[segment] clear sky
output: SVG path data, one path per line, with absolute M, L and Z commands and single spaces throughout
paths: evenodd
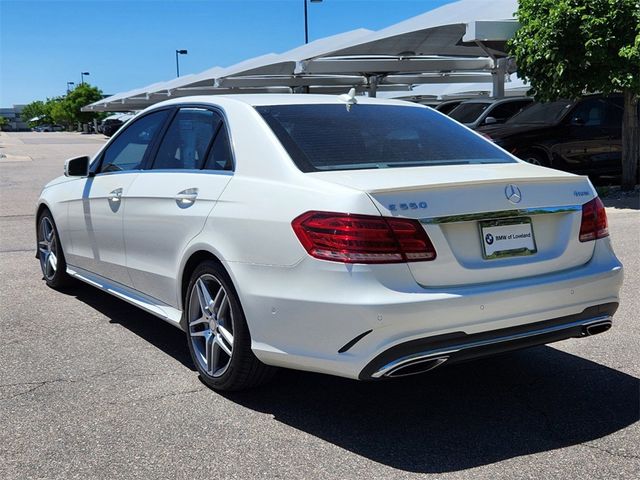
M 81 70 L 91 72 L 86 80 L 111 94 L 175 78 L 175 49 L 188 49 L 188 55 L 179 57 L 181 74 L 196 73 L 216 65 L 227 66 L 249 58 L 271 52 L 280 53 L 304 43 L 303 0 L 0 0 L 0 106 L 5 107 L 64 94 L 68 80 L 79 83 Z M 452 1 L 448 0 L 325 0 L 321 3 L 310 3 L 308 7 L 310 40 L 358 28 L 380 29 Z

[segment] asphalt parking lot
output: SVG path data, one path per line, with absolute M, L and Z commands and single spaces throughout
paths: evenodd
M 201 383 L 190 360 L 184 334 L 152 316 L 88 286 L 79 285 L 63 293 L 45 287 L 34 253 L 34 207 L 39 191 L 49 179 L 61 174 L 64 158 L 95 152 L 105 140 L 103 136 L 62 133 L 0 134 L 0 478 L 259 478 L 438 478 L 627 479 L 640 477 L 640 338 L 638 331 L 640 271 L 640 216 L 637 199 L 607 203 L 613 244 L 626 269 L 621 304 L 612 330 L 600 336 L 563 342 L 486 360 L 443 368 L 430 374 L 384 383 L 363 383 L 301 372 L 283 371 L 272 384 L 258 390 L 232 394 L 216 394 Z

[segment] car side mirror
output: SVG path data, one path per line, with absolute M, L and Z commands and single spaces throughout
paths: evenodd
M 498 123 L 498 121 L 495 117 L 489 116 L 485 118 L 484 123 L 485 125 L 489 125 Z
M 585 120 L 583 118 L 579 117 L 574 117 L 573 119 L 572 117 L 571 124 L 573 125 L 577 125 L 581 126 L 585 124 Z
M 85 177 L 89 175 L 89 169 L 90 159 L 87 155 L 66 160 L 64 167 L 64 175 L 67 177 Z

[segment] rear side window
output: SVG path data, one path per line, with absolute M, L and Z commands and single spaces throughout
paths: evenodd
M 169 110 L 162 110 L 145 115 L 131 124 L 119 135 L 114 140 L 108 147 L 103 155 L 99 173 L 136 170 L 142 168 L 142 164 L 146 153 L 150 145 L 161 128 L 164 124 L 169 114 Z
M 498 105 L 490 111 L 489 115 L 495 118 L 499 121 L 504 121 L 511 117 L 527 106 L 532 102 L 529 101 L 517 101 L 512 102 L 506 102 Z
M 208 170 L 222 170 L 229 171 L 233 170 L 233 161 L 228 134 L 225 126 L 223 123 L 217 133 L 210 151 L 205 167 Z
M 212 140 L 220 127 L 223 120 L 218 114 L 210 110 L 198 108 L 182 108 L 177 112 L 165 134 L 156 156 L 152 169 L 201 169 L 205 162 Z
M 489 103 L 474 102 L 470 103 L 462 103 L 452 110 L 449 114 L 450 117 L 462 123 L 473 123 L 478 119 L 491 104 Z
M 343 170 L 456 164 L 511 163 L 516 162 L 495 146 L 429 108 L 391 105 L 353 105 L 348 111 L 346 105 L 336 104 L 294 105 L 260 106 L 256 108 L 281 142 L 299 169 L 306 172 L 330 170 Z

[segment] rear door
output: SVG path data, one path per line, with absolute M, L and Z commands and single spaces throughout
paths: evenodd
M 70 241 L 65 252 L 69 264 L 95 273 L 113 281 L 129 286 L 131 282 L 126 267 L 123 233 L 123 217 L 126 206 L 126 198 L 132 184 L 138 175 L 151 147 L 169 114 L 169 110 L 160 110 L 148 114 L 138 119 L 129 126 L 110 143 L 92 168 L 92 176 L 73 183 L 74 195 L 68 206 L 69 229 Z
M 609 132 L 605 126 L 605 120 L 607 112 L 607 105 L 605 100 L 601 98 L 588 98 L 579 102 L 572 112 L 570 112 L 565 121 L 569 124 L 567 139 L 557 146 L 558 152 L 563 158 L 571 170 L 584 173 L 591 172 L 598 169 L 609 161 L 611 157 L 611 150 Z
M 217 200 L 232 177 L 233 165 L 229 134 L 221 113 L 215 110 L 201 107 L 182 107 L 175 114 L 154 156 L 153 164 L 136 178 L 127 195 L 127 206 L 124 222 L 124 235 L 127 252 L 127 268 L 133 282 L 134 288 L 167 304 L 177 307 L 179 302 L 176 296 L 178 267 L 183 252 L 189 243 L 202 229 Z

